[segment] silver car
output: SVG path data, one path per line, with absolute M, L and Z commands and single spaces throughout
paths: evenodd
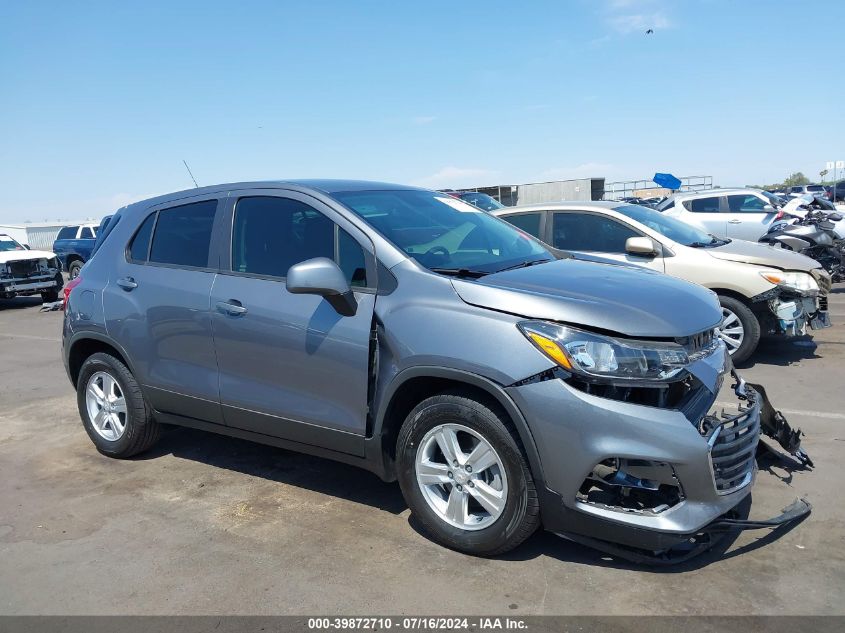
M 540 526 L 572 539 L 629 556 L 667 556 L 679 545 L 709 546 L 708 536 L 761 525 L 725 517 L 750 497 L 760 430 L 776 435 L 761 412 L 765 397 L 731 372 L 730 358 L 714 330 L 723 315 L 713 292 L 652 271 L 575 260 L 556 253 L 509 224 L 449 195 L 411 187 L 355 181 L 296 181 L 229 184 L 187 191 L 139 202 L 119 210 L 105 226 L 94 254 L 68 291 L 63 331 L 64 358 L 86 432 L 101 453 L 123 459 L 153 446 L 162 423 L 182 425 L 287 448 L 361 466 L 399 485 L 415 517 L 436 542 L 471 554 L 494 555 L 517 546 Z M 726 419 L 708 414 L 723 386 L 720 402 L 731 396 L 743 408 Z M 804 503 L 768 525 L 790 521 L 810 510 Z
M 779 197 L 764 191 L 748 188 L 738 189 L 715 189 L 702 191 L 677 193 L 667 198 L 656 207 L 668 216 L 677 218 L 719 238 L 741 239 L 755 242 L 765 234 L 771 224 L 776 218 L 782 201 Z

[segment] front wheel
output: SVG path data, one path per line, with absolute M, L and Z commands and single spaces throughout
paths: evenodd
M 397 443 L 398 478 L 405 499 L 414 515 L 433 540 L 452 549 L 475 555 L 491 556 L 513 549 L 531 535 L 539 525 L 539 507 L 534 482 L 507 415 L 496 405 L 488 405 L 456 393 L 446 393 L 423 400 L 407 417 L 401 429 Z
M 732 358 L 734 363 L 740 363 L 748 359 L 758 346 L 761 334 L 759 321 L 751 309 L 741 301 L 729 296 L 719 295 L 718 299 L 722 308 L 723 319 L 717 330 L 719 336 L 724 342 Z

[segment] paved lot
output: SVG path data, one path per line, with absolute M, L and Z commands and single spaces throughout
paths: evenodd
M 771 517 L 797 496 L 806 495 L 816 508 L 809 520 L 774 539 L 765 532 L 745 533 L 726 554 L 705 556 L 684 567 L 656 571 L 610 560 L 598 553 L 542 532 L 504 559 L 475 559 L 435 546 L 417 531 L 396 485 L 384 484 L 371 474 L 327 461 L 189 430 L 169 430 L 154 451 L 133 461 L 115 461 L 97 454 L 79 422 L 75 398 L 61 365 L 59 343 L 60 313 L 40 313 L 34 300 L 0 301 L 0 614 L 285 614 L 289 613 L 592 614 L 845 614 L 845 375 L 845 287 L 831 297 L 835 326 L 816 336 L 817 347 L 809 343 L 769 345 L 744 375 L 767 386 L 776 406 L 807 432 L 805 446 L 817 464 L 814 472 L 761 471 L 754 494 L 754 517 Z

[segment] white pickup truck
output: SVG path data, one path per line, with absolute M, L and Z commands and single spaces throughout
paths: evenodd
M 30 250 L 6 234 L 0 234 L 0 298 L 7 299 L 17 296 L 41 295 L 44 302 L 54 302 L 58 300 L 59 293 L 63 286 L 63 280 L 60 264 L 55 254 L 49 251 Z

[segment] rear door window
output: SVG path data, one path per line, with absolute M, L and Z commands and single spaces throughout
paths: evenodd
M 501 217 L 510 223 L 523 231 L 536 238 L 541 239 L 540 228 L 542 212 L 534 213 L 520 213 Z
M 151 247 L 149 261 L 155 263 L 202 268 L 207 267 L 212 230 L 217 204 L 217 200 L 209 200 L 160 210 L 159 212 Z
M 754 195 L 727 195 L 729 210 L 733 213 L 764 213 L 764 207 L 766 203 L 760 198 Z
M 637 232 L 615 220 L 598 215 L 583 213 L 555 213 L 553 224 L 553 246 L 562 250 L 613 253 L 625 253 L 625 244 L 628 238 L 641 236 Z
M 716 213 L 720 212 L 720 199 L 719 195 L 714 197 L 708 197 L 684 201 L 683 203 L 686 209 L 692 212 L 699 213 Z

